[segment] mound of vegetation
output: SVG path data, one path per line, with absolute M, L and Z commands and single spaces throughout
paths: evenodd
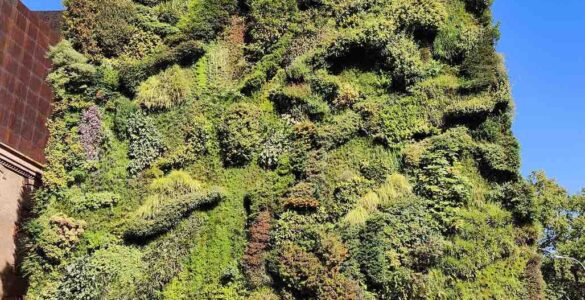
M 511 131 L 513 107 L 507 74 L 495 47 L 499 33 L 490 16 L 490 0 L 403 0 L 381 1 L 333 0 L 66 0 L 65 40 L 50 50 L 54 68 L 48 78 L 55 91 L 43 187 L 36 194 L 34 216 L 27 224 L 26 256 L 22 268 L 30 283 L 27 299 L 543 299 L 578 299 L 585 293 L 585 271 L 571 260 L 554 259 L 563 256 L 583 260 L 585 196 L 571 196 L 539 172 L 527 180 L 519 174 L 519 146 Z

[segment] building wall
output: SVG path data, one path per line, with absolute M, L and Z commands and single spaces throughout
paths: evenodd
M 18 233 L 19 225 L 22 220 L 23 215 L 26 211 L 26 207 L 30 205 L 30 195 L 32 182 L 28 179 L 10 169 L 0 165 L 0 299 L 18 299 L 24 294 L 26 287 L 26 281 L 21 278 L 17 271 L 17 266 L 21 257 L 19 254 Z
M 22 299 L 26 289 L 26 281 L 19 276 L 18 267 L 21 258 L 20 251 L 19 225 L 29 210 L 30 196 L 34 186 L 38 186 L 42 171 L 42 166 L 45 162 L 44 151 L 49 134 L 46 123 L 51 112 L 52 92 L 45 80 L 50 68 L 50 62 L 46 57 L 49 46 L 57 43 L 60 38 L 59 28 L 60 12 L 38 13 L 29 11 L 19 0 L 0 0 L 0 299 Z
M 44 148 L 48 139 L 48 131 L 46 127 L 46 121 L 51 112 L 52 91 L 45 80 L 50 68 L 50 63 L 46 56 L 49 46 L 56 44 L 59 40 L 59 34 L 53 30 L 49 24 L 42 20 L 34 13 L 30 11 L 18 0 L 0 0 L 0 142 L 8 146 L 23 155 L 41 164 L 45 164 Z

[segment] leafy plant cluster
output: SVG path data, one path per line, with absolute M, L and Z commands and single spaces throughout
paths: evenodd
M 513 107 L 506 71 L 495 47 L 499 34 L 490 14 L 491 0 L 404 0 L 382 1 L 329 0 L 127 0 L 121 1 L 69 0 L 64 18 L 66 39 L 48 53 L 54 65 L 48 80 L 55 92 L 43 187 L 36 193 L 34 216 L 26 225 L 26 257 L 22 267 L 30 283 L 27 299 L 544 299 L 580 298 L 585 287 L 583 269 L 568 257 L 583 261 L 583 195 L 571 196 L 540 172 L 525 180 L 519 173 L 519 146 L 511 131 Z

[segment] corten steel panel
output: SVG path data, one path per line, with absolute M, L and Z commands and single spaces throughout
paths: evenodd
M 46 122 L 51 112 L 52 92 L 45 80 L 50 68 L 50 63 L 46 57 L 49 46 L 57 43 L 60 38 L 55 22 L 47 23 L 38 16 L 45 18 L 42 14 L 38 14 L 30 11 L 18 0 L 0 0 L 0 141 L 22 154 L 41 164 L 45 164 L 44 150 L 49 134 L 46 126 Z

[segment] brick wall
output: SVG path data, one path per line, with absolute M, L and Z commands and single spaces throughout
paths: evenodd
M 60 35 L 54 31 L 34 13 L 30 11 L 18 0 L 0 0 L 0 141 L 24 155 L 41 164 L 45 164 L 44 150 L 48 137 L 48 131 L 46 127 L 46 121 L 51 112 L 52 92 L 45 80 L 50 68 L 50 63 L 45 56 L 49 46 L 57 43 Z

